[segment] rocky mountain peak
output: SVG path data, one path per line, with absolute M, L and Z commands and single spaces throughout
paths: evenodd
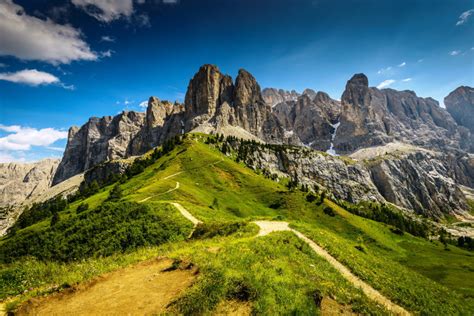
M 291 101 L 296 101 L 300 94 L 298 93 L 294 90 L 289 91 L 281 89 L 271 88 L 266 88 L 262 90 L 262 96 L 265 102 L 271 106 L 273 107 L 274 106 L 282 102 Z M 310 94 L 310 91 L 308 91 L 308 94 Z M 309 90 L 311 89 L 306 89 Z
M 362 73 L 360 73 L 353 75 L 353 76 L 347 83 L 346 88 L 347 90 L 348 85 L 361 86 L 369 87 L 368 81 L 368 79 L 366 75 Z
M 217 66 L 207 64 L 202 66 L 190 81 L 185 98 L 185 107 L 187 116 L 190 117 L 206 114 L 210 116 L 214 115 L 221 100 L 229 100 L 231 97 L 230 93 L 232 92 L 232 79 L 228 76 L 222 74 Z
M 253 75 L 244 69 L 240 69 L 237 77 L 235 82 L 234 99 L 234 103 L 235 107 L 248 105 L 254 103 L 265 103 L 262 97 L 261 90 L 259 85 Z
M 444 100 L 445 105 L 447 110 L 458 124 L 470 129 L 471 133 L 474 133 L 474 88 L 466 86 L 460 86 L 449 94 Z

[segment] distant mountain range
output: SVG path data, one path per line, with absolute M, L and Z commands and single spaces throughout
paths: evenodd
M 271 167 L 290 175 L 297 173 L 300 178 L 327 187 L 336 197 L 351 201 L 370 200 L 387 201 L 436 219 L 446 214 L 468 215 L 464 191 L 469 187 L 474 188 L 474 91 L 472 87 L 459 87 L 445 98 L 446 109 L 440 107 L 435 99 L 418 97 L 413 91 L 400 91 L 370 87 L 367 76 L 358 73 L 348 81 L 340 101 L 332 99 L 328 94 L 307 89 L 302 93 L 271 88 L 262 91 L 255 78 L 248 72 L 241 68 L 235 80 L 224 74 L 215 65 L 203 65 L 190 81 L 184 104 L 162 101 L 155 97 L 150 97 L 146 113 L 127 111 L 113 117 L 91 118 L 82 127 L 70 127 L 66 150 L 52 181 L 54 185 L 106 162 L 140 155 L 177 135 L 190 132 L 217 133 L 267 143 L 306 147 L 320 151 L 304 157 L 298 153 L 285 157 L 274 155 L 274 160 L 262 154 L 254 160 L 256 167 Z M 285 170 L 277 164 L 289 158 L 291 168 Z M 330 155 L 343 155 L 351 157 L 352 162 L 348 162 Z

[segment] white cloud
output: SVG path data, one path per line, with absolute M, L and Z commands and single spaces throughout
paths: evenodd
M 466 23 L 469 19 L 472 14 L 474 13 L 474 9 L 471 9 L 464 12 L 460 15 L 458 20 L 456 24 L 456 26 L 462 25 Z
M 46 149 L 54 151 L 63 152 L 64 152 L 65 148 L 59 147 L 47 146 Z
M 12 155 L 8 153 L 0 151 L 0 163 L 8 163 L 18 161 L 24 161 L 24 157 L 22 160 L 20 160 L 16 158 Z
M 389 80 L 385 80 L 378 85 L 377 87 L 378 89 L 382 89 L 387 87 L 394 83 L 396 81 L 392 79 L 387 79 Z
M 425 60 L 423 59 L 419 59 L 418 62 L 419 63 L 423 62 Z
M 32 146 L 49 146 L 58 140 L 67 138 L 67 132 L 50 128 L 37 129 L 28 127 L 23 127 L 15 125 L 11 126 L 7 126 L 0 124 L 0 130 L 10 133 L 4 137 L 0 137 L 0 150 L 13 151 L 23 151 L 30 150 Z
M 100 54 L 102 58 L 107 57 L 111 57 L 114 52 L 114 51 L 109 49 L 109 50 L 101 52 Z
M 406 66 L 406 62 L 403 62 L 396 67 L 402 67 Z
M 412 81 L 412 78 L 407 78 L 400 80 L 403 82 L 407 82 Z
M 148 101 L 146 100 L 141 102 L 140 101 L 139 106 L 142 108 L 147 108 L 148 104 Z
M 379 74 L 383 74 L 388 72 L 393 68 L 390 66 L 385 68 L 380 69 L 377 73 Z
M 101 39 L 101 41 L 106 42 L 115 42 L 115 38 L 114 38 L 110 36 L 102 36 Z
M 449 51 L 449 55 L 454 56 L 456 56 L 460 54 L 462 52 L 458 50 L 454 50 L 450 52 Z
M 87 43 L 81 39 L 82 33 L 71 26 L 57 24 L 49 19 L 43 20 L 33 16 L 26 14 L 21 6 L 17 5 L 10 0 L 2 0 L 0 4 L 0 55 L 4 55 L 14 56 L 23 60 L 35 60 L 44 61 L 55 65 L 63 63 L 69 63 L 76 60 L 96 60 L 98 56 L 92 51 Z
M 9 72 L 5 73 L 0 73 L 0 80 L 2 80 L 17 83 L 21 83 L 33 86 L 54 84 L 60 82 L 59 78 L 49 73 L 44 72 L 33 69 L 27 69 L 19 71 L 13 73 Z
M 125 17 L 126 18 L 131 16 L 134 11 L 133 4 L 133 0 L 72 0 L 72 2 L 75 6 L 84 10 L 88 14 L 100 21 L 108 23 L 115 20 Z

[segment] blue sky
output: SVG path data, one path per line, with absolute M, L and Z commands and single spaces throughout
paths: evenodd
M 355 73 L 363 72 L 368 76 L 370 85 L 404 90 L 409 89 L 424 97 L 430 96 L 440 101 L 451 91 L 461 85 L 474 85 L 474 5 L 473 1 L 403 0 L 391 1 L 343 0 L 120 0 L 107 2 L 99 0 L 35 1 L 8 0 L 0 2 L 0 161 L 32 161 L 47 157 L 59 157 L 65 145 L 66 130 L 72 125 L 81 125 L 91 116 L 114 115 L 123 110 L 144 110 L 139 105 L 151 95 L 164 99 L 182 101 L 189 81 L 201 64 L 208 63 L 216 64 L 224 72 L 234 77 L 239 68 L 245 68 L 255 76 L 262 87 L 273 87 L 301 91 L 306 88 L 324 91 L 339 100 L 347 80 Z

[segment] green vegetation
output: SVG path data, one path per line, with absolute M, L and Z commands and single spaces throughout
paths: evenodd
M 447 252 L 441 243 L 413 236 L 421 228 L 401 219 L 394 209 L 373 205 L 360 205 L 350 212 L 327 199 L 324 195 L 308 192 L 297 183 L 297 179 L 279 179 L 265 170 L 250 170 L 243 162 L 251 158 L 251 149 L 258 145 L 248 141 L 247 154 L 243 148 L 240 154 L 230 145 L 223 149 L 226 138 L 195 134 L 144 155 L 126 177 L 114 177 L 119 180 L 93 185 L 95 194 L 80 194 L 57 213 L 60 220 L 51 226 L 53 214 L 25 216 L 29 224 L 0 240 L 0 298 L 17 295 L 31 288 L 20 300 L 50 292 L 139 261 L 164 256 L 197 264 L 200 272 L 195 284 L 172 304 L 177 312 L 199 314 L 211 311 L 223 300 L 248 301 L 256 314 L 317 314 L 319 297 L 332 296 L 338 303 L 351 306 L 354 311 L 365 314 L 384 314 L 382 310 L 349 283 L 324 260 L 316 255 L 308 246 L 288 231 L 256 238 L 257 228 L 248 222 L 259 219 L 285 220 L 323 247 L 358 276 L 395 302 L 411 311 L 423 314 L 471 314 L 474 310 L 474 253 L 447 244 Z M 178 202 L 205 223 L 197 226 L 190 240 L 185 240 L 193 226 L 167 202 Z M 287 186 L 292 181 L 297 184 Z
M 170 241 L 182 240 L 189 232 L 189 224 L 182 225 L 182 221 L 178 221 L 169 216 L 166 212 L 174 211 L 170 205 L 160 205 L 160 209 L 151 210 L 149 206 L 130 202 L 125 203 L 105 203 L 95 209 L 83 212 L 76 216 L 72 216 L 64 220 L 60 220 L 58 213 L 54 213 L 50 227 L 40 230 L 27 230 L 19 232 L 13 236 L 6 239 L 0 244 L 0 258 L 1 262 L 7 262 L 23 256 L 33 256 L 41 260 L 52 260 L 67 261 L 81 259 L 93 256 L 107 256 L 117 252 L 129 251 L 144 246 L 157 245 Z
M 396 231 L 407 232 L 415 236 L 424 237 L 424 238 L 428 237 L 430 233 L 433 229 L 424 221 L 421 218 L 413 219 L 408 218 L 401 213 L 395 206 L 365 201 L 355 205 L 345 201 L 338 201 L 338 204 L 353 214 L 380 222 L 395 226 L 399 230 L 393 230 Z

